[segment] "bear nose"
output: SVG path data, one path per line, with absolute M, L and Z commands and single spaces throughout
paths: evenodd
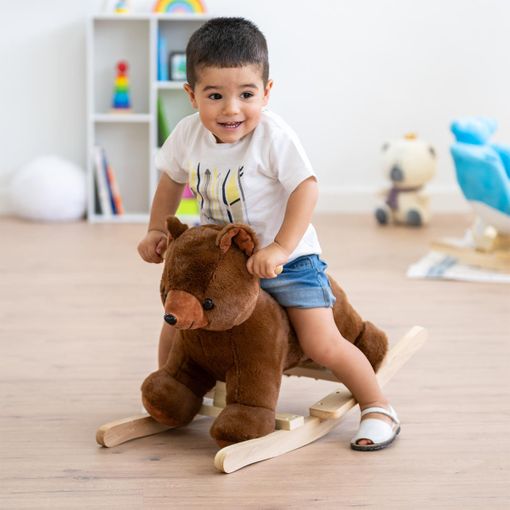
M 173 326 L 174 325 L 177 323 L 177 318 L 172 314 L 165 314 L 164 316 L 164 320 L 169 324 Z
M 399 166 L 397 165 L 396 165 L 392 167 L 390 174 L 390 178 L 392 181 L 397 182 L 402 181 L 404 176 L 403 172 Z

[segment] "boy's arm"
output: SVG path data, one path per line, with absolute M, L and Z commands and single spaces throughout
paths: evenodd
M 289 197 L 283 222 L 281 227 L 277 234 L 273 243 L 255 253 L 247 262 L 247 268 L 250 273 L 263 278 L 277 277 L 276 268 L 286 262 L 304 235 L 311 221 L 312 216 L 318 197 L 318 185 L 315 177 L 309 177 L 298 185 Z
M 185 184 L 178 183 L 172 180 L 167 174 L 163 173 L 158 184 L 153 200 L 150 216 L 149 224 L 147 233 L 138 246 L 138 251 L 141 257 L 147 262 L 158 263 L 162 262 L 162 258 L 167 246 L 167 239 L 166 218 L 176 212 L 180 202 Z
M 157 230 L 166 234 L 166 218 L 171 215 L 174 215 L 178 208 L 184 190 L 185 184 L 178 183 L 172 180 L 166 173 L 162 173 L 153 199 L 150 216 L 148 231 Z

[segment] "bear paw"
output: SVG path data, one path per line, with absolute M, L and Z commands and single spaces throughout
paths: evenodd
M 222 448 L 231 444 L 264 436 L 274 431 L 275 427 L 275 411 L 266 408 L 249 406 L 240 404 L 231 404 L 226 406 L 216 419 L 210 430 L 210 434 L 216 441 L 218 445 Z
M 142 385 L 142 401 L 145 408 L 150 415 L 157 421 L 172 427 L 178 427 L 188 424 L 198 412 L 202 404 L 202 399 L 198 397 L 187 387 L 175 379 L 164 370 L 160 369 L 147 377 Z

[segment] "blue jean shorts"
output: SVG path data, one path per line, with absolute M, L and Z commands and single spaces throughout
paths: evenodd
M 285 307 L 310 308 L 328 308 L 333 306 L 336 300 L 325 272 L 327 264 L 314 254 L 299 257 L 284 265 L 282 273 L 274 278 L 260 279 L 261 288 L 270 294 L 281 305 Z

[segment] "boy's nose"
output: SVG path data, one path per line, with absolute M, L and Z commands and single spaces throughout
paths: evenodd
M 239 111 L 239 107 L 237 101 L 233 100 L 229 101 L 227 101 L 224 106 L 223 113 L 226 115 L 233 115 L 238 113 Z

